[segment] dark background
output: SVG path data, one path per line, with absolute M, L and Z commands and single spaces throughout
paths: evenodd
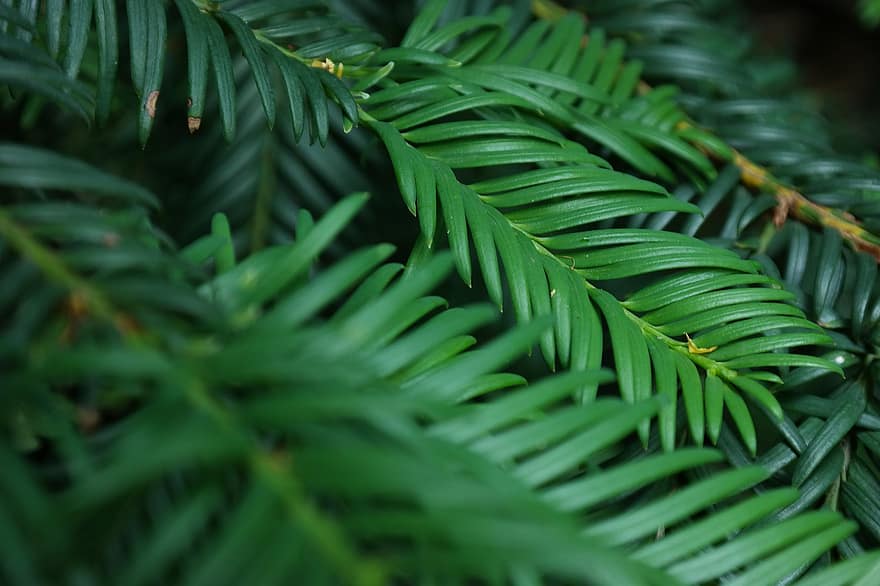
M 817 95 L 826 116 L 835 123 L 838 146 L 846 151 L 875 160 L 880 148 L 880 29 L 872 29 L 860 19 L 857 0 L 745 0 L 753 22 L 759 49 L 768 53 L 787 55 L 798 63 L 801 83 Z

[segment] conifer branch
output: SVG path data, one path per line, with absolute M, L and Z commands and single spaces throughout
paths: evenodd
M 733 164 L 740 169 L 741 183 L 750 189 L 774 195 L 777 202 L 772 219 L 775 226 L 779 229 L 789 216 L 807 224 L 836 231 L 857 250 L 867 253 L 880 263 L 880 237 L 865 229 L 859 220 L 850 213 L 821 205 L 812 201 L 795 188 L 774 177 L 770 171 L 754 162 L 740 152 L 726 144 L 721 138 L 713 137 L 723 145 L 723 149 L 711 150 L 698 143 L 691 143 L 716 161 Z M 552 21 L 560 19 L 571 11 L 553 0 L 532 0 L 532 13 L 538 18 Z M 647 83 L 640 80 L 637 91 L 641 94 L 649 93 L 653 88 Z M 687 119 L 678 124 L 679 131 L 697 127 L 693 121 Z M 699 128 L 702 134 L 713 134 L 704 128 Z M 583 44 L 589 42 L 588 36 L 584 35 Z M 586 21 L 587 16 L 579 11 Z

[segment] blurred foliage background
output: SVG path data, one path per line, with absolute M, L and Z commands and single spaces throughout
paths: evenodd
M 0 4 L 0 343 L 2 442 L 0 446 L 0 577 L 9 584 L 756 584 L 871 585 L 880 576 L 880 280 L 880 193 L 872 5 L 715 0 L 447 1 L 309 0 L 13 0 Z
M 758 45 L 762 51 L 788 56 L 796 65 L 799 82 L 814 94 L 818 106 L 837 122 L 839 148 L 850 149 L 853 153 L 875 158 L 880 146 L 878 140 L 880 125 L 875 107 L 880 95 L 875 55 L 880 51 L 880 3 L 873 0 L 820 0 L 804 2 L 791 2 L 784 0 L 774 0 L 765 2 L 746 1 Z

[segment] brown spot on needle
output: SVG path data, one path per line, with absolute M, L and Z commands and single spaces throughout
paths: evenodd
M 145 106 L 146 111 L 150 118 L 154 118 L 156 111 L 156 106 L 160 91 L 156 90 L 152 90 L 148 95 Z

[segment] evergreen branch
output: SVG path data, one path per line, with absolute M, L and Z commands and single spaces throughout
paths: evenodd
M 429 249 L 442 216 L 461 276 L 470 284 L 469 228 L 490 297 L 500 305 L 502 275 L 506 277 L 517 318 L 523 322 L 546 313 L 556 317 L 556 332 L 541 339 L 541 350 L 549 365 L 578 369 L 602 359 L 601 314 L 608 326 L 621 395 L 631 403 L 649 398 L 655 376 L 659 393 L 675 396 L 680 379 L 693 438 L 701 444 L 705 427 L 712 442 L 717 440 L 726 405 L 753 454 L 757 446 L 753 422 L 735 387 L 781 423 L 783 411 L 764 383 L 781 380 L 761 367 L 817 366 L 841 373 L 839 367 L 816 357 L 777 352 L 795 346 L 831 344 L 794 306 L 772 302 L 794 300 L 772 280 L 758 276 L 757 266 L 699 241 L 650 230 L 596 229 L 590 224 L 624 216 L 697 210 L 653 183 L 627 181 L 607 163 L 561 133 L 573 129 L 626 158 L 642 172 L 663 175 L 664 164 L 646 149 L 664 150 L 686 168 L 715 168 L 692 146 L 682 149 L 673 128 L 684 116 L 666 88 L 645 98 L 629 98 L 637 88 L 636 66 L 626 64 L 626 82 L 614 83 L 622 62 L 623 44 L 613 41 L 605 48 L 597 34 L 586 48 L 576 46 L 584 25 L 569 17 L 555 28 L 533 24 L 517 41 L 501 36 L 490 54 L 505 65 L 493 68 L 482 65 L 483 55 L 470 55 L 476 66 L 449 50 L 456 63 L 430 62 L 430 69 L 395 68 L 382 90 L 371 94 L 360 117 L 386 144 L 406 206 L 417 218 Z M 667 271 L 678 271 L 622 301 L 595 282 Z M 478 21 L 450 22 L 432 33 L 429 21 L 414 23 L 406 38 L 412 47 L 433 46 L 433 39 Z M 486 170 L 513 163 L 529 170 L 506 176 L 488 171 L 489 180 L 467 185 L 458 180 L 455 169 L 480 167 Z M 674 407 L 659 418 L 663 448 L 674 449 Z M 765 330 L 779 326 L 814 330 L 765 336 Z M 649 422 L 639 427 L 641 439 L 648 440 Z M 595 388 L 580 394 L 586 402 L 595 399 Z M 507 16 L 497 10 L 480 23 Z M 462 121 L 462 113 L 470 111 L 476 119 Z M 705 412 L 702 380 L 698 372 L 705 373 Z M 548 123 L 560 133 L 543 130 Z M 682 288 L 690 292 L 682 302 Z
M 0 439 L 0 582 L 26 586 L 37 583 L 355 583 L 585 583 L 649 585 L 684 582 L 868 584 L 878 575 L 880 419 L 876 414 L 880 304 L 876 248 L 858 250 L 878 221 L 877 176 L 835 157 L 830 142 L 784 99 L 740 100 L 751 78 L 715 16 L 734 2 L 604 1 L 590 2 L 590 20 L 553 2 L 403 1 L 353 0 L 330 3 L 275 0 L 48 0 L 0 5 L 0 76 L 11 88 L 0 100 L 30 139 L 78 148 L 125 170 L 137 119 L 143 138 L 155 120 L 154 149 L 135 158 L 158 196 L 47 152 L 5 146 L 0 177 L 8 201 L 0 210 L 0 360 L 6 384 L 0 398 L 6 442 Z M 483 344 L 479 339 L 498 312 L 488 304 L 449 308 L 435 292 L 454 265 L 469 287 L 476 272 L 492 300 L 523 323 Z M 395 193 L 391 170 L 421 233 L 405 267 L 390 261 L 394 245 L 360 246 L 377 232 L 409 252 L 413 226 L 396 200 L 349 225 L 364 197 L 332 205 L 347 192 Z M 169 95 L 184 102 L 190 134 L 219 114 L 231 146 L 223 144 L 220 124 L 180 141 L 156 114 Z M 555 373 L 537 382 L 501 371 L 537 343 Z M 95 134 L 41 113 L 46 100 L 121 130 Z M 642 71 L 719 90 L 686 95 L 694 116 L 685 116 L 672 85 L 652 87 L 640 80 Z M 128 46 L 138 100 L 111 99 L 121 53 Z M 60 335 L 59 296 L 72 312 L 94 314 L 73 336 Z M 705 434 L 724 451 L 683 446 L 687 433 L 701 445 Z M 333 100 L 340 105 L 343 134 L 333 127 Z M 377 31 L 402 43 L 386 48 Z M 703 127 L 731 139 L 732 149 Z M 300 142 L 306 126 L 315 146 Z
M 851 214 L 812 202 L 804 195 L 774 177 L 768 169 L 754 163 L 738 151 L 731 149 L 733 153 L 732 161 L 740 170 L 743 184 L 753 189 L 769 193 L 775 197 L 778 203 L 773 213 L 773 223 L 777 228 L 781 228 L 790 214 L 804 223 L 836 231 L 856 249 L 870 254 L 876 261 L 880 263 L 880 238 L 868 230 Z
M 731 162 L 740 169 L 742 184 L 752 189 L 773 195 L 778 200 L 773 215 L 773 223 L 779 229 L 790 215 L 807 224 L 833 230 L 837 232 L 856 249 L 868 253 L 880 264 L 880 237 L 869 231 L 852 214 L 815 203 L 793 187 L 775 178 L 768 169 L 757 164 L 716 136 L 711 135 L 706 129 L 698 128 L 692 120 L 684 119 L 675 127 L 686 134 L 689 129 L 697 129 L 701 135 L 698 140 L 692 140 L 692 144 L 711 157 L 724 163 Z M 583 12 L 570 10 L 552 0 L 532 0 L 531 6 L 533 14 L 540 19 L 556 21 L 573 12 L 587 18 Z M 646 94 L 654 90 L 645 80 L 640 80 L 637 86 L 640 94 Z M 589 41 L 589 37 L 584 34 L 583 41 L 585 46 Z
M 833 136 L 818 113 L 799 102 L 800 89 L 789 76 L 777 74 L 780 62 L 744 52 L 728 53 L 724 48 L 737 38 L 744 50 L 751 40 L 741 31 L 743 13 L 731 1 L 684 10 L 680 5 L 637 0 L 625 3 L 597 2 L 592 17 L 595 27 L 607 26 L 613 35 L 632 39 L 633 57 L 643 57 L 647 73 L 680 85 L 698 123 L 736 141 L 735 151 L 688 119 L 677 132 L 712 141 L 697 146 L 716 160 L 729 163 L 705 190 L 683 182 L 680 195 L 704 209 L 703 219 L 657 214 L 642 219 L 637 225 L 679 230 L 748 251 L 772 273 L 779 275 L 809 318 L 833 332 L 837 348 L 821 352 L 846 370 L 847 380 L 833 382 L 812 369 L 798 369 L 787 374 L 777 393 L 787 417 L 775 444 L 758 461 L 776 471 L 774 485 L 800 484 L 801 496 L 774 517 L 780 519 L 810 507 L 832 506 L 861 524 L 861 531 L 841 544 L 840 552 L 845 557 L 877 546 L 880 508 L 864 496 L 880 492 L 876 479 L 877 443 L 875 346 L 878 338 L 876 237 L 860 228 L 877 231 L 878 170 L 835 153 Z M 718 443 L 737 466 L 753 463 L 742 444 L 726 429 Z M 776 228 L 772 211 L 780 223 L 789 216 L 794 220 Z M 639 92 L 656 92 L 642 81 Z M 752 152 L 757 159 L 749 160 L 741 152 Z
M 810 364 L 841 372 L 832 363 L 796 355 L 768 354 L 767 350 L 806 344 L 826 344 L 831 341 L 819 333 L 743 340 L 719 351 L 717 361 L 707 349 L 670 337 L 719 327 L 733 319 L 757 318 L 771 314 L 798 315 L 797 309 L 759 302 L 791 298 L 789 293 L 758 288 L 729 288 L 713 285 L 715 274 L 703 272 L 714 266 L 750 275 L 756 268 L 733 255 L 684 237 L 669 242 L 667 261 L 655 249 L 654 259 L 642 258 L 642 239 L 671 239 L 656 233 L 596 230 L 558 235 L 559 230 L 586 227 L 612 209 L 625 216 L 647 210 L 680 209 L 678 200 L 655 193 L 632 195 L 631 189 L 659 189 L 651 184 L 630 184 L 588 158 L 581 147 L 514 141 L 501 159 L 495 147 L 464 138 L 470 133 L 497 132 L 498 126 L 485 122 L 442 123 L 401 132 L 393 125 L 409 126 L 400 121 L 380 122 L 366 110 L 359 117 L 383 140 L 395 167 L 402 196 L 411 212 L 418 217 L 426 242 L 432 242 L 440 208 L 447 223 L 449 240 L 462 276 L 469 283 L 470 273 L 467 226 L 471 231 L 490 296 L 501 305 L 501 274 L 495 255 L 500 253 L 518 319 L 528 321 L 533 315 L 554 314 L 557 332 L 542 339 L 541 349 L 551 369 L 558 362 L 573 369 L 590 365 L 601 356 L 602 339 L 593 303 L 605 318 L 610 331 L 622 396 L 629 402 L 643 401 L 651 395 L 651 363 L 672 378 L 671 393 L 675 393 L 676 368 L 695 373 L 694 364 L 704 371 L 730 409 L 739 413 L 738 424 L 753 453 L 757 449 L 751 420 L 735 401 L 742 401 L 727 385 L 737 387 L 781 421 L 782 413 L 776 400 L 758 380 L 759 373 L 739 372 L 741 368 L 768 366 L 775 362 L 787 365 Z M 623 303 L 591 281 L 653 272 L 679 268 L 678 279 L 695 279 L 706 284 L 698 294 L 705 312 L 694 321 L 692 308 L 685 314 L 674 303 L 683 284 L 676 281 L 655 283 L 671 294 L 664 308 L 641 305 L 633 298 Z M 570 165 L 539 169 L 474 185 L 461 184 L 452 168 L 464 166 L 492 166 L 509 162 L 534 164 L 545 160 L 564 161 L 568 156 Z M 695 376 L 685 375 L 692 435 L 699 444 L 703 437 L 703 399 L 691 384 Z M 707 409 L 709 437 L 717 440 L 723 408 Z M 673 418 L 660 421 L 664 449 L 674 448 Z M 380 112 L 389 96 L 406 95 L 407 83 L 374 95 Z M 423 108 L 433 114 L 461 101 L 455 99 Z M 648 422 L 639 427 L 642 439 L 647 440 Z M 596 396 L 594 388 L 581 396 L 587 402 Z M 730 285 L 754 283 L 754 276 Z M 575 348 L 574 338 L 590 338 Z M 713 309 L 716 297 L 725 307 Z M 815 327 L 802 319 L 799 327 Z M 487 95 L 477 92 L 485 107 Z M 583 179 L 574 183 L 568 178 L 580 175 Z M 554 190 L 553 178 L 563 179 Z M 575 333 L 567 328 L 588 330 Z

